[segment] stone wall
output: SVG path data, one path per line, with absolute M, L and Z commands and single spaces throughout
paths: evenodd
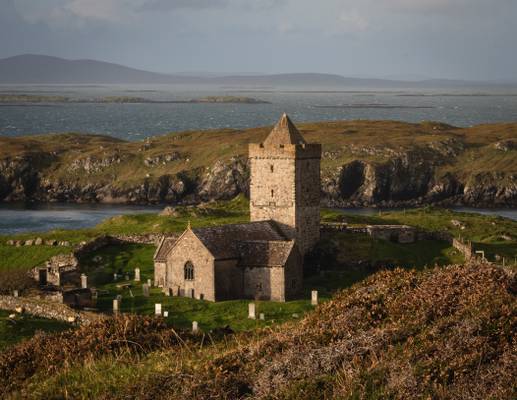
M 87 324 L 107 318 L 105 315 L 75 310 L 63 304 L 43 300 L 38 297 L 31 298 L 27 297 L 0 296 L 0 309 L 11 311 L 18 311 L 23 310 L 25 313 L 40 317 L 68 322 L 73 322 L 79 324 Z
M 466 261 L 470 260 L 474 257 L 474 253 L 473 246 L 471 241 L 464 241 L 463 239 L 453 238 L 452 240 L 452 244 L 454 248 L 455 248 L 459 251 L 464 255 Z

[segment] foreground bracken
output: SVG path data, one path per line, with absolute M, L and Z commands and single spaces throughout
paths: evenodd
M 165 326 L 151 320 L 128 320 L 130 329 L 124 330 L 123 318 L 111 323 L 111 328 L 82 329 L 81 333 L 40 336 L 14 347 L 0 358 L 1 380 L 28 397 L 88 397 L 88 385 L 96 386 L 96 398 L 238 399 L 243 398 L 281 399 L 389 399 L 512 399 L 517 393 L 517 299 L 517 281 L 514 273 L 492 266 L 475 264 L 434 269 L 418 272 L 399 269 L 379 272 L 361 283 L 339 293 L 330 301 L 318 307 L 301 321 L 251 335 L 240 334 L 220 345 L 197 346 L 203 336 L 184 338 L 191 344 L 187 351 L 178 351 L 178 338 Z M 58 375 L 79 368 L 87 359 L 93 371 L 96 363 L 102 363 L 118 338 L 118 334 L 126 349 L 130 339 L 141 345 L 128 347 L 143 355 L 150 350 L 145 369 L 136 360 L 131 373 L 137 378 L 117 387 L 102 385 L 110 377 L 99 375 L 72 394 L 73 381 L 65 394 L 63 388 L 50 385 L 54 373 Z M 35 371 L 46 372 L 28 387 L 43 386 L 43 391 L 37 395 L 24 389 L 23 377 L 30 379 Z

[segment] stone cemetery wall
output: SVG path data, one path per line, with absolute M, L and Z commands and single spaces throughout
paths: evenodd
M 473 258 L 474 251 L 473 249 L 472 242 L 470 241 L 465 241 L 461 239 L 453 238 L 452 243 L 453 247 L 457 249 L 459 251 L 464 255 L 466 261 L 468 261 Z
M 107 318 L 105 315 L 75 310 L 63 304 L 52 302 L 46 302 L 38 298 L 30 298 L 7 296 L 0 296 L 0 309 L 19 312 L 20 311 L 36 316 L 68 322 L 72 322 L 80 324 L 87 324 Z

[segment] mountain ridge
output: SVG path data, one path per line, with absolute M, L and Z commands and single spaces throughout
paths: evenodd
M 508 84 L 447 79 L 403 80 L 396 80 L 377 78 L 359 78 L 347 77 L 337 74 L 308 72 L 303 73 L 249 74 L 235 74 L 211 76 L 181 73 L 171 74 L 148 71 L 115 63 L 90 59 L 81 59 L 71 60 L 53 56 L 34 54 L 23 54 L 0 59 L 0 84 L 180 84 L 191 84 L 261 86 L 311 86 L 344 88 L 349 87 L 366 87 L 382 89 L 395 88 L 427 88 L 448 87 L 453 88 L 476 87 L 487 87 L 508 88 Z M 510 84 L 511 87 L 517 87 L 517 84 Z

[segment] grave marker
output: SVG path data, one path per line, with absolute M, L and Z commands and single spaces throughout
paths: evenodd
M 143 284 L 142 287 L 143 296 L 145 297 L 149 297 L 150 295 L 149 285 L 147 284 Z
M 161 317 L 162 313 L 162 304 L 158 303 L 156 303 L 155 306 L 155 315 L 160 315 Z
M 86 289 L 88 286 L 87 281 L 87 277 L 84 273 L 80 275 L 81 283 L 81 287 L 82 289 Z
M 265 320 L 265 314 L 263 313 L 259 313 L 259 319 L 261 320 Z
M 134 273 L 135 275 L 134 280 L 138 282 L 141 280 L 140 273 L 140 268 L 135 268 Z
M 19 294 L 18 290 L 13 290 L 13 295 L 14 297 L 18 297 L 19 295 Z
M 197 333 L 198 331 L 198 323 L 197 321 L 193 321 L 192 324 L 192 331 L 193 333 Z
M 113 311 L 114 313 L 118 313 L 120 310 L 121 300 L 118 298 L 117 298 L 113 300 Z
M 163 315 L 166 319 L 168 316 L 168 311 L 164 311 L 163 314 Z
M 311 305 L 315 306 L 318 305 L 318 291 L 316 290 L 312 290 L 311 295 Z
M 255 303 L 249 303 L 248 308 L 248 318 L 251 319 L 256 319 L 256 308 Z

